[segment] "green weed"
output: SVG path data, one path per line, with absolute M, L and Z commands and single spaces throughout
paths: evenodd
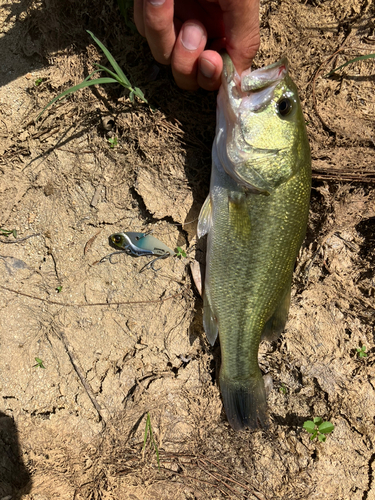
M 178 258 L 182 258 L 182 257 L 186 258 L 187 256 L 186 252 L 180 247 L 176 247 L 175 250 L 176 255 Z
M 357 353 L 359 358 L 363 358 L 368 356 L 368 354 L 366 352 L 366 346 L 363 346 L 359 348 L 356 348 Z
M 285 384 L 282 383 L 280 387 L 279 386 L 279 390 L 282 394 L 286 395 L 287 393 L 287 386 L 286 388 Z
M 324 75 L 326 78 L 330 76 L 334 73 L 347 66 L 352 63 L 363 60 L 366 60 L 371 58 L 375 58 L 375 54 L 367 54 L 369 55 L 365 55 L 357 57 L 349 61 L 330 71 L 328 74 Z
M 315 417 L 312 421 L 308 420 L 304 422 L 303 427 L 307 432 L 311 434 L 310 439 L 312 440 L 317 437 L 320 442 L 326 442 L 326 435 L 331 433 L 334 429 L 334 425 L 329 422 L 325 422 L 319 417 Z
M 117 137 L 115 137 L 107 139 L 108 143 L 110 144 L 110 148 L 114 148 L 116 145 L 117 147 L 118 141 Z
M 44 367 L 43 362 L 40 358 L 36 357 L 35 356 L 35 360 L 37 363 L 32 367 L 36 367 L 38 366 L 40 368 L 45 369 L 45 365 Z
M 43 77 L 36 79 L 34 83 L 35 86 L 39 86 L 45 79 L 46 78 L 41 78 Z
M 147 413 L 147 417 L 146 422 L 144 437 L 144 442 L 142 450 L 143 457 L 144 457 L 148 434 L 150 437 L 150 444 L 151 448 L 153 448 L 155 452 L 158 466 L 158 467 L 160 471 L 160 464 L 159 453 L 157 445 L 154 439 L 151 423 L 151 421 L 149 413 Z
M 117 0 L 118 5 L 121 12 L 124 18 L 126 26 L 133 32 L 131 33 L 136 33 L 137 31 L 136 27 L 132 21 L 131 20 L 131 14 L 133 11 L 134 0 Z
M 62 286 L 61 285 L 57 287 L 56 286 L 56 291 L 57 293 L 61 293 L 62 290 Z
M 5 228 L 0 228 L 0 235 L 3 236 L 7 237 L 11 235 L 11 234 L 15 237 L 13 238 L 17 238 L 17 233 L 16 229 L 11 230 L 3 229 Z
M 65 90 L 49 102 L 43 109 L 36 119 L 38 120 L 45 110 L 60 99 L 69 95 L 88 86 L 112 83 L 120 84 L 129 91 L 129 98 L 131 102 L 134 102 L 134 98 L 135 96 L 144 102 L 148 103 L 142 91 L 137 87 L 133 88 L 130 82 L 112 55 L 99 39 L 97 39 L 93 33 L 87 30 L 89 34 L 104 53 L 112 67 L 114 71 L 113 71 L 98 63 L 93 64 L 98 68 L 93 72 L 81 83 Z M 104 72 L 111 76 L 93 79 L 92 78 L 97 72 Z

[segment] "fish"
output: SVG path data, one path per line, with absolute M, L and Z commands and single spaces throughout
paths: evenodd
M 200 212 L 197 231 L 199 239 L 207 234 L 206 268 L 203 297 L 203 325 L 209 342 L 213 346 L 219 334 L 221 353 L 219 384 L 228 422 L 234 430 L 265 428 L 269 425 L 264 381 L 258 363 L 258 348 L 261 340 L 276 340 L 284 329 L 289 310 L 292 277 L 296 260 L 306 232 L 311 188 L 311 158 L 305 123 L 296 86 L 289 75 L 287 58 L 255 71 L 246 70 L 239 76 L 228 54 L 224 54 L 222 80 L 217 100 L 217 126 L 212 151 L 212 168 L 209 194 Z

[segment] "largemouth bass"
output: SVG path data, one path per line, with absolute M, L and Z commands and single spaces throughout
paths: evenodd
M 289 309 L 292 276 L 296 258 L 305 235 L 308 215 L 311 184 L 310 150 L 303 116 L 296 87 L 288 73 L 288 64 L 285 58 L 267 67 L 238 75 L 229 56 L 225 53 L 222 81 L 217 104 L 217 125 L 212 154 L 212 169 L 209 195 L 201 210 L 198 226 L 198 238 L 208 233 L 203 318 L 204 326 L 209 342 L 213 345 L 219 332 L 222 360 L 219 380 L 224 406 L 229 423 L 236 430 L 266 426 L 268 421 L 265 387 L 258 363 L 258 349 L 261 338 L 269 340 L 276 339 L 284 329 Z

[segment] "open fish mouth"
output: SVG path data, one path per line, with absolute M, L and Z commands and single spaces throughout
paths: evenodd
M 241 75 L 241 91 L 246 92 L 262 89 L 276 84 L 285 77 L 288 71 L 288 62 L 286 57 L 283 57 L 282 59 L 268 66 L 252 71 L 249 69 L 244 71 Z
M 242 110 L 246 110 L 256 112 L 262 110 L 273 98 L 275 88 L 288 75 L 288 62 L 286 57 L 281 58 L 280 60 L 268 66 L 252 71 L 250 69 L 246 70 L 239 76 L 234 67 L 232 62 L 229 57 L 223 56 L 224 66 L 222 91 L 227 93 L 230 104 L 230 106 L 235 114 Z

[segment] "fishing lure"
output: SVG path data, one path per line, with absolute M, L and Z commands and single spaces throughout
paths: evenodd
M 154 268 L 154 263 L 158 260 L 164 259 L 177 254 L 173 250 L 149 233 L 133 232 L 121 232 L 112 234 L 109 238 L 109 242 L 112 247 L 120 250 L 119 252 L 115 252 L 110 255 L 112 255 L 123 252 L 134 257 L 149 256 L 156 256 L 153 260 L 147 263 L 140 271 L 141 272 L 148 268 L 149 268 L 155 271 L 159 270 Z

